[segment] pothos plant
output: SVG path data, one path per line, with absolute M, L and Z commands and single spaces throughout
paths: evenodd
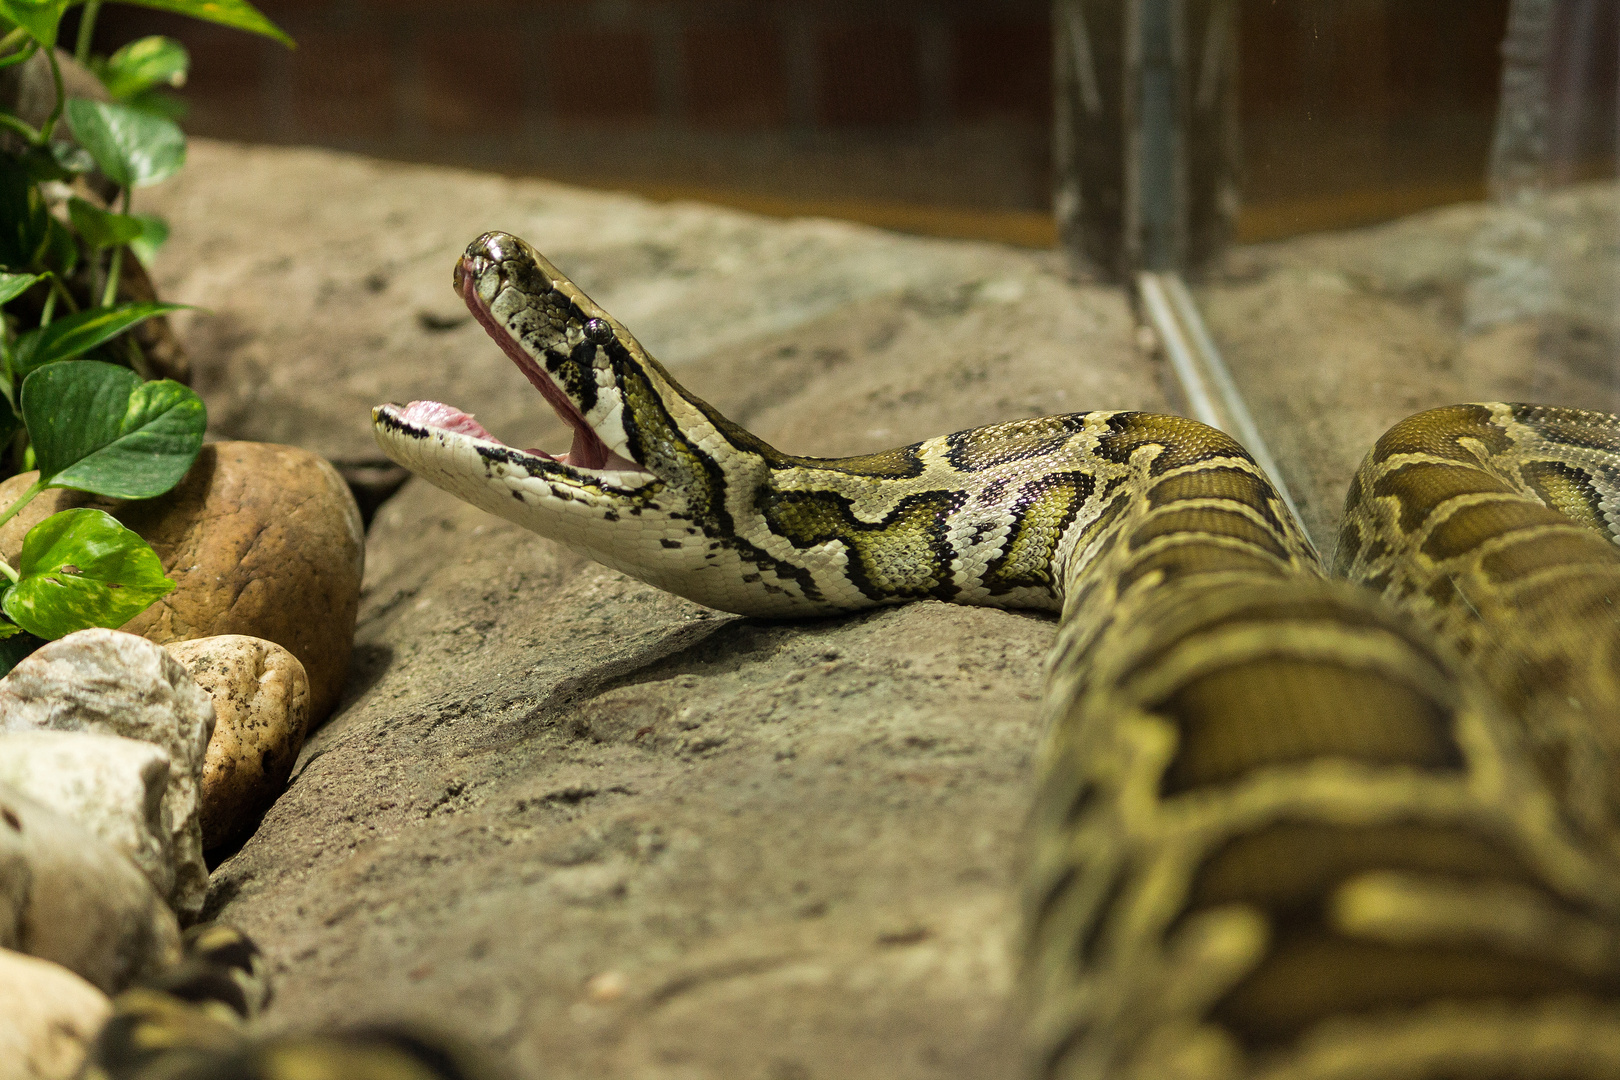
M 166 493 L 186 474 L 202 446 L 207 414 L 198 395 L 173 379 L 145 380 L 150 371 L 131 329 L 179 306 L 148 300 L 119 300 L 128 257 L 149 260 L 168 235 L 162 220 L 132 212 L 133 191 L 171 176 L 184 165 L 186 141 L 175 121 L 184 107 L 166 88 L 182 85 L 190 60 L 183 45 L 164 37 L 144 37 L 103 58 L 90 53 L 101 0 L 0 0 L 0 70 L 44 57 L 55 99 L 43 121 L 0 108 L 0 475 L 37 468 L 39 476 L 10 505 L 0 505 L 1 525 L 47 488 L 67 488 L 116 499 L 144 499 Z M 54 513 L 27 532 L 15 567 L 0 559 L 0 674 L 42 643 L 88 627 L 119 627 L 173 588 L 151 546 L 103 510 L 83 508 Z M 290 40 L 246 0 L 125 0 L 269 36 L 290 45 Z M 80 7 L 74 59 L 98 76 L 110 101 L 68 96 L 56 47 L 63 16 Z

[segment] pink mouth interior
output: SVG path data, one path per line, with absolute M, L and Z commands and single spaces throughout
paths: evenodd
M 477 293 L 473 274 L 467 271 L 464 259 L 457 264 L 454 277 L 456 287 L 472 314 L 574 433 L 572 445 L 567 454 L 557 455 L 529 447 L 526 453 L 578 468 L 611 471 L 645 471 L 636 463 L 610 450 L 590 426 L 571 401 L 497 321 Z M 457 433 L 484 440 L 502 443 L 470 415 L 443 403 L 431 401 L 412 401 L 404 409 L 400 418 L 414 424 Z

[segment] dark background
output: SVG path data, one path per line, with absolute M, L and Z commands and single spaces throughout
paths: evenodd
M 228 139 L 330 146 L 398 159 L 447 163 L 633 190 L 661 197 L 692 196 L 778 213 L 827 213 L 926 231 L 1049 244 L 1050 5 L 1037 0 L 266 0 L 259 7 L 299 42 L 292 52 L 270 41 L 133 7 L 104 8 L 97 38 L 101 52 L 147 32 L 174 35 L 193 49 L 190 133 Z M 1239 236 L 1252 239 L 1379 220 L 1436 204 L 1482 196 L 1508 0 L 1238 0 L 1245 193 Z M 1602 54 L 1612 79 L 1613 47 Z

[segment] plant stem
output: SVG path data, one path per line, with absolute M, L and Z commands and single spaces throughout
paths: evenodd
M 51 273 L 49 277 L 55 294 L 59 296 L 68 309 L 70 313 L 77 313 L 79 309 L 70 292 L 55 274 Z
M 43 328 L 49 325 L 53 317 L 54 309 L 58 295 L 55 289 L 50 289 L 47 294 L 40 317 L 39 327 Z
M 8 128 L 16 132 L 24 138 L 32 145 L 41 145 L 45 141 L 42 133 L 17 117 L 5 112 L 0 112 L 0 127 Z
M 20 27 L 0 38 L 0 70 L 26 61 L 32 57 L 39 47 Z M 12 51 L 19 43 L 23 43 L 25 47 Z
M 109 264 L 108 274 L 100 306 L 111 307 L 115 303 L 121 270 L 121 266 L 125 250 L 125 245 L 118 245 L 113 250 Z M 130 214 L 132 199 L 132 189 L 126 186 L 121 193 L 122 212 L 126 217 Z
M 124 245 L 114 247 L 110 260 L 106 283 L 102 296 L 100 306 L 111 307 L 115 303 L 122 262 L 125 250 Z
M 27 488 L 19 499 L 8 507 L 0 516 L 0 526 L 14 516 L 36 496 L 45 489 L 46 485 L 44 479 L 38 479 Z
M 52 73 L 55 96 L 55 103 L 52 111 L 40 131 L 40 145 L 48 140 L 65 107 L 65 91 L 60 68 L 54 49 L 46 49 L 45 53 Z
M 0 559 L 0 573 L 3 573 L 9 579 L 12 584 L 16 584 L 20 578 L 18 572 L 7 563 L 4 559 Z
M 94 27 L 102 0 L 87 0 L 82 11 L 77 36 L 74 58 L 79 64 L 88 64 Z

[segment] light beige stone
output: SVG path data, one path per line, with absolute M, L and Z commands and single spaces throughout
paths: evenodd
M 167 752 L 151 742 L 84 732 L 43 730 L 0 733 L 0 781 L 71 819 L 132 859 L 165 898 L 171 898 L 175 883 L 174 838 L 164 803 L 172 764 Z
M 71 1080 L 78 1075 L 91 1043 L 112 1009 L 107 995 L 61 965 L 0 948 L 0 1080 Z
M 169 649 L 214 701 L 217 722 L 204 760 L 201 795 L 201 822 L 205 850 L 230 841 L 250 826 L 283 788 L 303 741 L 309 719 L 310 688 L 304 666 L 291 652 L 272 642 L 242 635 L 221 635 L 170 644 Z
M 188 918 L 200 912 L 209 879 L 203 859 L 198 795 L 204 756 L 215 721 L 212 700 L 191 678 L 179 661 L 155 643 L 118 631 L 92 628 L 49 643 L 19 663 L 0 683 L 0 731 L 59 730 L 110 734 L 151 742 L 168 753 L 172 764 L 164 801 L 172 829 L 176 876 L 173 900 L 176 910 Z
M 115 993 L 137 978 L 154 972 L 179 959 L 180 935 L 177 919 L 149 881 L 128 858 L 75 823 L 5 785 L 0 785 L 0 880 L 9 886 L 0 897 L 0 946 L 59 963 L 106 992 Z

